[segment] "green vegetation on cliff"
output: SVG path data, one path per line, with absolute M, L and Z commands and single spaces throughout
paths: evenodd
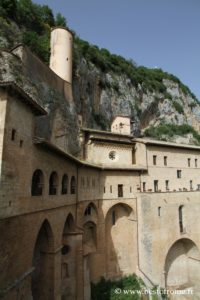
M 196 144 L 200 145 L 200 136 L 193 127 L 187 124 L 181 125 L 167 124 L 163 124 L 156 127 L 152 126 L 151 126 L 147 129 L 144 132 L 144 136 L 149 137 L 150 137 L 161 140 L 166 140 L 167 137 L 172 137 L 176 135 L 179 136 L 184 136 L 188 134 L 192 134 L 196 141 Z
M 166 90 L 166 86 L 164 85 L 163 80 L 164 79 L 170 80 L 178 84 L 184 94 L 189 94 L 196 100 L 197 100 L 196 96 L 191 92 L 189 88 L 185 85 L 175 76 L 166 72 L 161 69 L 152 69 L 141 66 L 137 67 L 136 63 L 132 60 L 127 60 L 119 55 L 111 54 L 108 50 L 103 48 L 100 50 L 98 46 L 92 45 L 76 36 L 75 37 L 74 60 L 74 69 L 78 64 L 83 56 L 86 60 L 86 61 L 91 62 L 103 72 L 113 72 L 117 74 L 125 74 L 130 79 L 132 84 L 137 87 L 140 85 L 143 91 L 157 92 L 169 95 Z
M 9 23 L 14 22 L 18 25 L 22 33 L 23 34 L 16 35 L 10 32 L 7 36 L 8 38 L 13 39 L 13 44 L 21 42 L 30 47 L 32 51 L 38 55 L 44 62 L 48 63 L 50 54 L 50 29 L 54 26 L 62 26 L 66 27 L 66 19 L 59 13 L 55 18 L 52 11 L 47 5 L 39 5 L 32 2 L 32 0 L 0 0 L 0 8 L 1 26 L 4 26 L 3 30 L 9 33 Z M 93 45 L 81 39 L 74 33 L 74 68 L 75 70 L 83 57 L 88 61 L 92 63 L 103 72 L 112 72 L 118 74 L 125 74 L 130 79 L 132 84 L 137 88 L 139 85 L 143 92 L 157 92 L 166 94 L 166 87 L 163 82 L 163 79 L 171 80 L 179 84 L 179 86 L 184 94 L 190 94 L 193 98 L 198 100 L 188 87 L 181 83 L 179 79 L 175 76 L 166 72 L 161 69 L 151 69 L 141 66 L 137 67 L 133 60 L 127 60 L 119 55 L 111 54 L 106 48 L 99 49 L 98 46 Z
M 96 284 L 92 284 L 91 289 L 91 295 L 93 300 L 137 300 L 141 299 L 140 291 L 145 288 L 144 284 L 141 279 L 139 279 L 134 273 L 133 275 L 127 276 L 122 278 L 122 279 L 115 281 L 105 280 L 103 277 L 100 282 Z M 135 291 L 135 294 L 128 294 L 124 294 L 124 291 L 132 291 L 132 293 Z
M 21 42 L 30 47 L 31 50 L 37 55 L 45 62 L 48 63 L 50 54 L 50 33 L 51 27 L 58 26 L 66 26 L 66 20 L 61 14 L 57 14 L 55 18 L 52 11 L 47 5 L 41 5 L 33 3 L 31 0 L 0 0 L 0 11 L 1 25 L 2 31 L 4 31 L 6 36 L 10 40 L 10 44 L 12 47 L 16 43 Z M 15 22 L 19 27 L 21 34 L 14 34 L 14 32 L 10 32 L 10 28 L 11 22 Z M 11 37 L 9 36 L 14 35 Z

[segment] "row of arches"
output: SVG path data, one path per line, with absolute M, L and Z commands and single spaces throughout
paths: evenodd
M 32 294 L 33 300 L 37 300 L 52 299 L 52 273 L 53 267 L 52 254 L 55 248 L 53 231 L 49 222 L 45 220 L 40 229 L 35 244 L 33 256 L 33 263 L 34 271 L 32 275 Z M 82 210 L 82 217 L 81 226 L 83 230 L 83 235 L 82 239 L 83 247 L 84 273 L 83 271 L 84 281 L 84 285 L 86 293 L 90 294 L 90 284 L 96 271 L 96 260 L 98 256 L 97 252 L 98 252 L 101 245 L 99 238 L 99 223 L 100 213 L 95 204 L 91 202 Z M 106 214 L 105 237 L 105 243 L 106 251 L 107 261 L 111 261 L 106 271 L 112 275 L 116 273 L 116 270 L 120 270 L 120 266 L 116 267 L 118 264 L 118 259 L 115 253 L 117 247 L 122 246 L 118 255 L 127 261 L 132 255 L 132 251 L 129 251 L 127 256 L 123 255 L 123 251 L 127 250 L 127 245 L 121 244 L 120 239 L 122 239 L 123 231 L 124 227 L 128 224 L 132 209 L 128 206 L 124 204 L 117 204 L 110 208 Z M 77 266 L 76 267 L 77 235 L 77 228 L 72 214 L 69 214 L 66 219 L 62 234 L 61 261 L 60 270 L 61 268 L 61 282 L 62 300 L 75 298 Z M 113 211 L 115 211 L 115 224 L 113 224 L 112 219 Z M 113 226 L 118 226 L 118 230 L 112 230 Z M 121 266 L 123 269 L 123 261 L 121 261 Z M 131 236 L 130 237 L 130 241 L 132 241 Z
M 48 220 L 45 220 L 42 225 L 38 233 L 34 248 L 32 264 L 33 264 L 34 271 L 32 274 L 31 287 L 33 300 L 45 300 L 43 299 L 53 300 L 53 278 L 54 262 L 52 258 L 52 253 L 54 253 L 55 245 L 53 231 L 50 224 Z M 76 256 L 75 245 L 76 235 L 72 235 L 75 231 L 75 223 L 72 214 L 69 214 L 65 222 L 62 234 L 61 244 L 62 242 L 61 253 L 61 261 L 60 266 L 61 282 L 62 300 L 75 298 L 76 274 Z
M 105 216 L 105 241 L 99 239 L 99 224 L 100 212 L 95 204 L 92 202 L 82 209 L 83 246 L 84 274 L 84 290 L 86 299 L 90 299 L 90 284 L 96 271 L 99 252 L 103 242 L 105 246 L 103 255 L 105 256 L 106 272 L 108 278 L 115 278 L 132 272 L 136 266 L 134 260 L 134 253 L 137 253 L 137 247 L 134 237 L 134 232 L 136 229 L 134 211 L 129 205 L 122 203 L 115 204 L 109 208 Z M 190 239 L 180 239 L 172 245 L 168 252 L 165 262 L 165 272 L 166 287 L 175 288 L 187 286 L 189 287 L 194 286 L 200 281 L 198 270 L 200 263 L 200 253 L 196 245 Z M 32 276 L 32 292 L 33 300 L 38 300 L 51 299 L 52 290 L 51 275 L 53 267 L 51 257 L 54 247 L 54 239 L 51 227 L 48 221 L 45 219 L 39 231 L 35 246 L 33 258 L 33 265 L 35 270 Z M 60 270 L 61 268 L 61 280 L 62 300 L 75 298 L 76 288 L 77 260 L 76 256 L 77 228 L 72 214 L 69 214 L 65 222 L 62 234 L 61 261 Z
M 39 169 L 38 169 L 36 170 L 35 170 L 32 177 L 31 194 L 33 196 L 39 196 L 43 195 L 44 192 L 45 182 L 43 171 Z M 63 196 L 69 193 L 71 194 L 75 194 L 76 192 L 76 181 L 75 176 L 71 176 L 71 178 L 70 179 L 66 173 L 62 177 L 61 183 L 60 192 Z M 50 175 L 49 177 L 48 188 L 48 194 L 51 195 L 57 195 L 59 192 L 59 178 L 57 172 L 53 171 Z

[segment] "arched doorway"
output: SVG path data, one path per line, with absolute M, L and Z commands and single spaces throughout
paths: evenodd
M 69 214 L 66 220 L 63 231 L 61 255 L 62 255 L 61 260 L 61 278 L 62 276 L 61 285 L 61 295 L 62 295 L 61 299 L 64 300 L 71 300 L 76 298 L 76 243 L 75 224 L 73 216 Z
M 134 214 L 132 208 L 125 204 L 117 204 L 110 208 L 106 216 L 105 228 L 106 232 L 106 256 L 107 274 L 107 278 L 113 279 L 125 275 L 135 272 L 136 263 L 137 259 L 137 242 L 136 235 L 137 229 L 136 224 L 134 221 Z
M 195 289 L 199 286 L 200 278 L 200 252 L 196 245 L 191 239 L 184 238 L 175 242 L 171 247 L 168 252 L 165 263 L 166 281 L 166 285 L 168 289 L 182 289 L 191 288 Z
M 33 263 L 34 271 L 32 275 L 32 294 L 33 300 L 49 300 L 54 299 L 53 290 L 53 260 L 52 256 L 53 246 L 53 234 L 49 223 L 46 219 L 42 225 L 39 231 L 35 245 L 33 256 Z

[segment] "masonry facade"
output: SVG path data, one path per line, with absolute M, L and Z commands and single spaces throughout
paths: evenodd
M 142 278 L 148 287 L 159 286 L 170 289 L 185 289 L 192 288 L 195 296 L 189 299 L 200 299 L 200 219 L 198 218 L 200 210 L 200 147 L 188 145 L 181 145 L 132 137 L 130 127 L 130 119 L 125 116 L 118 116 L 111 124 L 111 132 L 107 132 L 80 127 L 79 134 L 82 155 L 78 158 L 68 153 L 56 139 L 46 139 L 40 136 L 36 128 L 38 117 L 47 116 L 47 111 L 13 82 L 3 82 L 0 87 L 0 253 L 0 292 L 3 299 L 63 300 L 67 299 L 90 300 L 90 282 L 98 282 L 102 276 L 114 280 L 129 274 L 135 273 Z

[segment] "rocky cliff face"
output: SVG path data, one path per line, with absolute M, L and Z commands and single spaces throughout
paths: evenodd
M 177 125 L 188 124 L 192 126 L 200 133 L 200 106 L 197 100 L 188 93 L 184 93 L 178 83 L 163 78 L 163 83 L 166 88 L 166 93 L 161 93 L 154 91 L 144 90 L 141 84 L 136 87 L 132 84 L 130 79 L 124 74 L 115 74 L 112 72 L 104 73 L 93 64 L 87 61 L 83 58 L 80 62 L 75 71 L 73 86 L 73 92 L 78 112 L 83 115 L 83 122 L 84 126 L 101 128 L 102 129 L 109 129 L 110 123 L 113 117 L 117 115 L 125 115 L 130 116 L 133 121 L 133 131 L 136 135 L 142 132 L 151 125 L 156 126 L 163 124 L 175 124 Z
M 4 51 L 1 54 L 0 80 L 14 80 L 34 97 L 38 101 L 42 100 L 41 104 L 48 110 L 49 114 L 45 131 L 45 135 L 54 142 L 55 138 L 50 135 L 56 127 L 57 136 L 63 137 L 70 136 L 71 143 L 67 138 L 60 138 L 58 145 L 64 145 L 63 148 L 74 154 L 79 152 L 79 144 L 78 139 L 74 137 L 78 135 L 78 115 L 82 115 L 82 123 L 84 127 L 96 128 L 106 130 L 110 130 L 111 121 L 115 115 L 124 115 L 129 116 L 132 120 L 132 131 L 134 135 L 138 136 L 145 133 L 145 129 L 152 126 L 156 127 L 162 124 L 169 124 L 180 125 L 187 124 L 191 126 L 200 134 L 200 105 L 194 95 L 184 87 L 180 81 L 174 80 L 170 80 L 164 77 L 160 83 L 160 77 L 157 83 L 162 85 L 162 89 L 158 89 L 150 83 L 147 88 L 142 81 L 133 83 L 133 79 L 124 72 L 114 72 L 111 68 L 103 71 L 99 66 L 83 55 L 80 55 L 74 66 L 73 85 L 73 97 L 69 96 L 70 94 L 68 87 L 68 96 L 61 91 L 67 89 L 59 83 L 59 90 L 57 90 L 57 86 L 53 84 L 54 80 L 45 81 L 49 76 L 47 73 L 51 71 L 47 68 L 43 73 L 43 79 L 40 75 L 40 69 L 36 70 L 32 67 L 27 69 L 19 58 L 10 55 Z M 9 48 L 21 41 L 21 32 L 18 26 L 12 21 L 9 25 L 2 19 L 0 27 L 0 47 Z M 186 135 L 180 139 L 180 142 L 193 143 L 197 141 L 194 138 Z M 27 54 L 26 63 L 31 63 Z M 79 44 L 75 44 L 75 51 L 77 51 Z M 177 136 L 170 138 L 177 140 Z M 147 74 L 145 80 L 149 80 Z M 134 68 L 132 71 L 134 76 Z
M 36 57 L 25 47 L 19 46 L 11 52 L 3 50 L 0 51 L 0 83 L 10 82 L 14 83 L 25 91 L 32 99 L 43 107 L 47 112 L 47 116 L 36 117 L 36 121 L 35 136 L 47 140 L 51 142 L 63 150 L 73 154 L 76 156 L 80 153 L 78 120 L 76 108 L 71 95 L 71 86 L 62 80 Z

